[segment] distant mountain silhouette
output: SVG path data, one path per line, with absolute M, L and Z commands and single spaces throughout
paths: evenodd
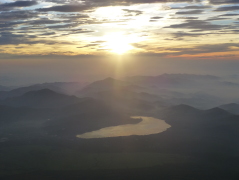
M 239 86 L 239 84 L 237 83 L 225 81 L 224 82 L 223 80 L 222 85 L 230 86 L 228 87 L 234 87 L 238 88 Z
M 166 101 L 156 100 L 158 101 L 153 102 L 153 104 L 160 108 L 166 108 L 172 106 L 173 106 L 173 104 Z
M 113 90 L 103 91 L 96 93 L 93 95 L 92 96 L 97 99 L 99 99 L 112 107 L 116 108 L 120 110 L 128 112 L 132 114 L 137 114 L 136 112 L 140 113 L 141 112 L 147 112 L 152 110 L 156 107 L 153 103 L 149 102 L 152 101 L 152 97 L 156 98 L 155 99 L 155 100 L 160 99 L 159 97 L 145 93 L 140 93 L 134 92 L 127 90 L 121 89 L 119 90 Z
M 179 105 L 173 106 L 168 108 L 167 110 L 173 111 L 176 112 L 181 112 L 185 113 L 192 112 L 197 112 L 201 111 L 191 106 L 185 104 L 181 104 Z
M 70 95 L 74 93 L 80 89 L 81 89 L 87 85 L 89 83 L 83 82 L 56 82 L 52 83 L 48 83 L 38 84 L 38 86 L 44 87 L 48 89 L 50 89 L 54 91 L 57 91 L 64 94 L 70 94 Z M 56 87 L 56 90 L 54 90 L 54 87 Z
M 17 97 L 8 98 L 4 100 L 0 101 L 0 104 L 11 106 L 20 107 L 27 106 L 25 107 L 44 108 L 57 108 L 65 106 L 79 102 L 79 98 L 78 98 L 74 96 L 70 96 L 62 94 L 60 94 L 48 89 L 43 89 L 41 90 L 35 91 L 31 91 L 26 93 L 21 96 Z
M 231 116 L 232 114 L 227 111 L 217 107 L 207 110 L 203 111 L 203 115 L 208 119 L 214 119 L 225 118 Z
M 1 93 L 0 94 L 0 98 L 15 97 L 20 96 L 30 91 L 35 91 L 45 89 L 49 89 L 56 92 L 64 94 L 72 94 L 76 91 L 80 89 L 85 86 L 85 83 L 71 82 L 55 82 L 53 83 L 47 83 L 37 84 L 29 86 L 17 88 L 7 92 Z
M 202 109 L 207 109 L 212 108 L 236 98 L 235 93 L 233 92 L 237 92 L 237 87 L 236 83 L 230 82 L 220 77 L 209 75 L 183 74 L 164 74 L 157 76 L 136 76 L 126 77 L 121 80 L 119 80 L 112 78 L 108 78 L 98 81 L 91 83 L 75 93 L 76 96 L 81 97 L 97 97 L 101 93 L 108 91 L 120 91 L 125 90 L 130 91 L 136 93 L 141 93 L 141 97 L 136 99 L 146 100 L 151 102 L 160 101 L 175 105 L 180 104 L 185 104 Z M 225 93 L 224 88 L 227 89 L 229 87 L 227 95 L 224 96 Z
M 239 104 L 235 103 L 229 103 L 231 104 L 227 104 L 219 106 L 219 108 L 223 109 L 233 114 L 238 114 L 239 116 Z
M 0 91 L 7 91 L 12 89 L 9 87 L 0 85 Z
M 125 89 L 129 89 L 138 88 L 131 85 L 133 84 L 123 81 L 114 79 L 110 77 L 103 80 L 97 81 L 96 81 L 88 85 L 81 90 L 75 93 L 78 96 L 91 96 L 96 93 L 109 90 L 116 90 Z
M 134 83 L 138 85 L 157 86 L 167 87 L 168 86 L 190 85 L 194 84 L 199 81 L 209 81 L 207 80 L 212 81 L 219 80 L 220 78 L 216 76 L 206 75 L 185 74 L 161 74 L 163 75 L 155 76 L 136 76 L 128 77 L 124 78 L 124 80 L 129 82 Z
M 213 120 L 230 117 L 233 116 L 232 114 L 222 109 L 218 108 L 214 108 L 207 110 L 200 110 L 193 107 L 187 105 L 181 104 L 182 105 L 178 105 L 163 109 L 157 113 L 162 118 L 169 121 L 174 120 L 172 122 L 181 123 L 195 123 L 199 122 L 201 123 L 205 121 L 208 121 L 210 124 L 210 121 L 215 123 Z
M 200 115 L 201 115 L 202 111 L 202 110 L 197 109 L 188 105 L 183 104 L 179 104 L 181 105 L 178 105 L 170 107 L 163 109 L 162 110 L 158 112 L 159 116 L 163 118 L 163 119 L 167 119 L 171 120 L 171 119 L 175 120 L 175 118 L 178 122 L 182 123 L 186 120 L 187 121 L 191 119 L 192 121 Z

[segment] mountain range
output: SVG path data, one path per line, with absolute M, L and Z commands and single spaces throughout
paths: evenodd
M 231 104 L 227 104 L 219 106 L 220 108 L 225 110 L 231 113 L 239 115 L 239 104 L 235 103 L 229 103 Z
M 42 108 L 56 108 L 65 106 L 76 103 L 80 101 L 80 99 L 74 96 L 70 96 L 63 94 L 58 93 L 53 91 L 49 89 L 40 89 L 42 90 L 34 91 L 26 92 L 26 93 L 20 96 L 16 97 L 7 98 L 1 101 L 0 100 L 0 104 L 9 106 L 18 107 L 22 107 L 27 106 L 25 107 Z
M 85 86 L 88 83 L 72 82 L 56 82 L 52 83 L 48 83 L 36 84 L 28 86 L 21 87 L 14 89 L 10 89 L 7 87 L 3 88 L 5 89 L 0 89 L 0 99 L 4 99 L 10 97 L 15 97 L 20 96 L 30 91 L 36 91 L 44 89 L 48 89 L 62 94 L 68 94 L 70 95 L 74 93 L 78 90 Z M 6 90 L 8 89 L 9 91 Z
M 237 141 L 239 124 L 239 105 L 235 94 L 235 98 L 221 96 L 216 90 L 221 87 L 218 91 L 234 92 L 238 87 L 222 83 L 222 79 L 214 76 L 202 76 L 178 75 L 170 75 L 166 74 L 158 77 L 135 77 L 118 80 L 112 78 L 108 78 L 82 86 L 71 84 L 71 91 L 66 89 L 52 88 L 52 83 L 47 83 L 42 86 L 31 86 L 1 92 L 3 96 L 0 101 L 0 154 L 1 158 L 0 169 L 0 179 L 20 179 L 34 173 L 29 179 L 36 176 L 40 179 L 50 179 L 52 173 L 59 174 L 59 179 L 75 178 L 74 173 L 81 173 L 76 177 L 88 177 L 89 173 L 99 173 L 99 177 L 102 177 L 102 168 L 113 173 L 125 174 L 132 170 L 137 174 L 148 174 L 142 178 L 150 179 L 151 175 L 167 172 L 166 174 L 171 172 L 176 173 L 175 179 L 185 179 L 195 179 L 195 174 L 205 174 L 209 179 L 230 180 L 237 176 L 238 168 L 238 153 L 239 145 Z M 166 130 L 156 134 L 86 139 L 76 137 L 77 135 L 94 131 L 101 131 L 105 128 L 141 124 L 143 116 L 150 117 L 165 121 L 171 127 Z M 201 88 L 199 86 L 212 82 L 208 88 Z M 145 123 L 147 128 L 154 128 L 154 125 Z M 220 174 L 216 178 L 212 171 Z M 120 167 L 112 171 L 112 166 Z M 207 90 L 214 91 L 214 95 L 205 90 Z M 135 120 L 132 116 L 139 116 Z M 85 167 L 90 167 L 89 172 Z
M 64 128 L 64 133 L 73 136 L 77 133 L 84 132 L 91 130 L 96 130 L 104 127 L 135 122 L 129 117 L 134 115 L 153 116 L 165 120 L 177 126 L 194 124 L 193 125 L 211 124 L 222 119 L 238 119 L 238 104 L 226 104 L 206 110 L 198 109 L 186 104 L 173 105 L 163 101 L 159 101 L 157 96 L 150 95 L 146 93 L 137 93 L 126 90 L 106 91 L 98 92 L 96 97 L 90 97 L 80 98 L 58 93 L 48 89 L 43 89 L 41 90 L 28 92 L 20 96 L 8 98 L 0 101 L 0 112 L 1 122 L 4 126 L 11 127 L 11 122 L 23 124 L 21 126 L 25 125 L 31 121 L 38 121 L 38 131 L 47 131 L 47 133 L 59 132 Z M 153 97 L 156 97 L 156 101 L 152 101 Z M 149 97 L 150 101 L 144 100 Z

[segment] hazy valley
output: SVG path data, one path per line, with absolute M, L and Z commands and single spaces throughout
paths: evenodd
M 239 145 L 237 138 L 239 134 L 239 102 L 237 81 L 209 75 L 177 74 L 164 74 L 157 76 L 138 76 L 119 79 L 108 78 L 83 85 L 79 83 L 46 83 L 13 89 L 5 87 L 0 93 L 0 146 L 1 166 L 0 177 L 7 179 L 14 179 L 23 178 L 30 179 L 36 176 L 40 179 L 51 179 L 50 176 L 58 177 L 59 173 L 63 180 L 67 176 L 73 179 L 78 177 L 89 178 L 89 172 L 94 172 L 89 179 L 111 179 L 117 175 L 121 180 L 125 177 L 121 173 L 142 179 L 153 174 L 152 179 L 162 177 L 185 179 L 185 175 L 190 179 L 202 179 L 206 176 L 210 179 L 237 179 L 238 175 Z M 157 130 L 157 125 L 144 123 L 141 117 L 153 117 L 157 121 L 164 120 L 168 126 L 165 130 L 146 135 L 137 135 L 137 128 L 153 128 Z M 131 131 L 123 134 L 124 128 L 120 129 L 118 137 L 95 138 L 85 139 L 91 131 L 97 132 L 92 136 L 96 137 L 99 130 L 103 131 L 108 128 L 108 133 L 113 134 L 117 127 L 125 127 L 126 131 Z M 142 176 L 135 175 L 138 171 L 143 172 Z M 175 169 L 171 175 L 168 174 L 171 169 Z M 112 174 L 108 174 L 109 169 Z

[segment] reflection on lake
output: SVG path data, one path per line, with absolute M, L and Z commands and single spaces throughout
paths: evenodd
M 140 123 L 134 124 L 121 125 L 117 126 L 103 128 L 95 131 L 89 132 L 82 134 L 76 136 L 76 137 L 81 138 L 87 138 L 85 139 L 92 138 L 96 138 L 115 137 L 122 136 L 139 135 L 143 135 L 156 134 L 164 131 L 171 127 L 169 124 L 168 124 L 163 120 L 157 119 L 152 117 L 134 116 L 130 118 L 141 118 L 142 120 Z

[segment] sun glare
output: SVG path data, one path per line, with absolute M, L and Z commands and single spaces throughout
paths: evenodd
M 116 33 L 111 33 L 104 36 L 104 41 L 106 41 L 105 46 L 106 48 L 110 50 L 110 52 L 118 54 L 123 54 L 135 48 L 130 44 L 133 43 L 134 43 L 138 41 L 137 38 L 133 38 L 123 34 L 122 32 L 114 32 Z
M 110 41 L 107 43 L 109 47 L 111 50 L 111 52 L 119 54 L 121 54 L 125 53 L 130 50 L 133 49 L 133 46 L 132 46 L 123 40 L 119 39 L 114 40 L 116 41 Z

